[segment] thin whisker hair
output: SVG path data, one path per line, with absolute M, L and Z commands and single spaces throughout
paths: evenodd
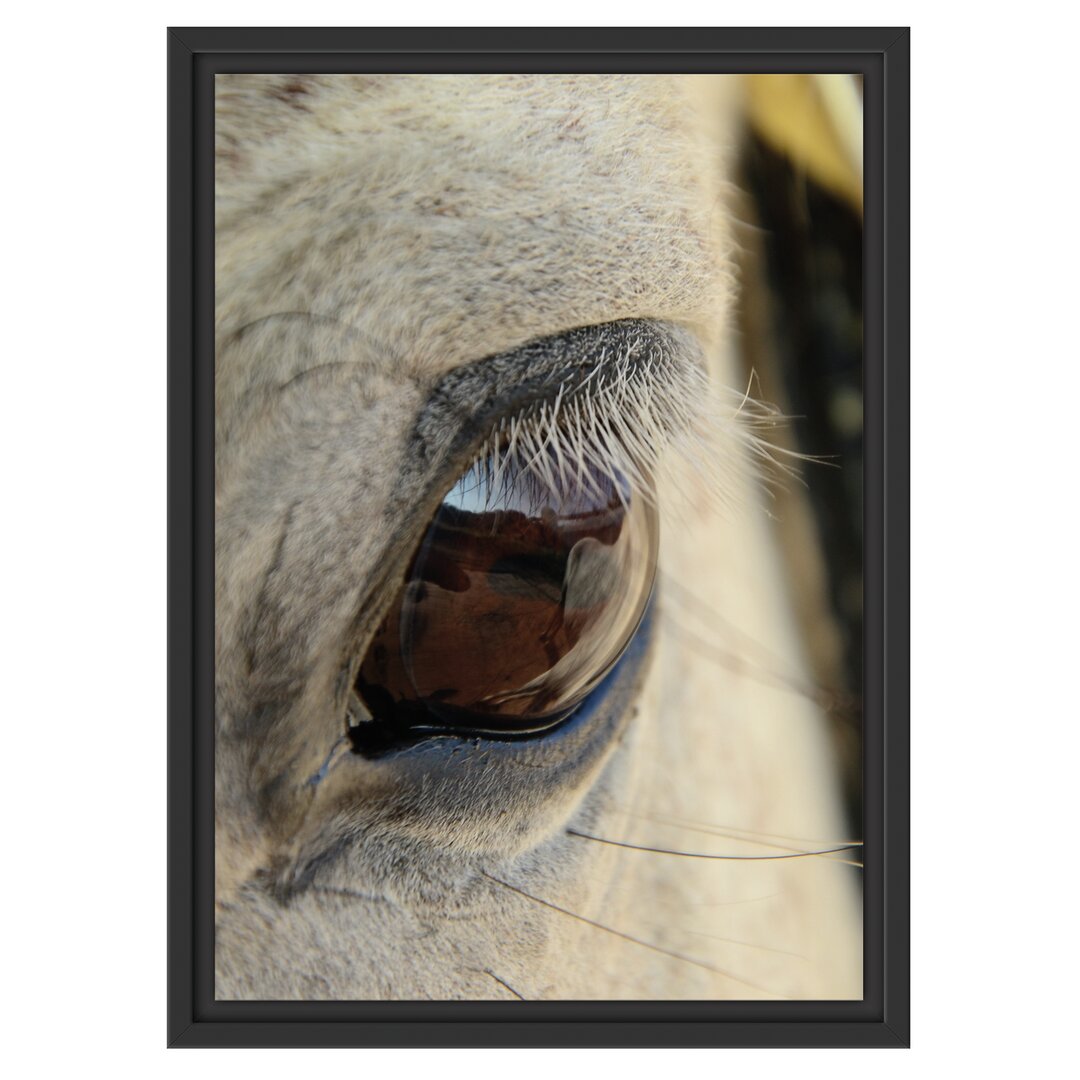
M 846 851 L 857 845 L 844 845 L 812 851 L 800 851 L 771 855 L 736 855 L 693 852 L 643 845 L 601 837 L 571 829 L 566 829 L 567 835 L 627 849 L 650 853 L 671 855 L 680 857 L 722 861 L 771 861 L 826 856 Z M 845 862 L 845 860 L 830 860 L 834 862 Z
M 849 692 L 818 685 L 784 672 L 785 662 L 761 642 L 735 625 L 711 605 L 706 603 L 667 571 L 658 569 L 662 588 L 664 617 L 692 648 L 726 669 L 780 689 L 787 689 L 811 700 L 831 715 L 839 717 L 861 714 L 861 699 Z M 712 633 L 719 633 L 738 641 L 753 658 L 726 649 L 684 623 L 672 610 L 672 602 Z
M 809 958 L 803 954 L 771 946 L 734 939 L 702 931 L 688 929 L 683 932 L 691 935 L 719 942 L 791 957 L 804 961 L 809 963 Z
M 536 896 L 481 869 L 480 873 L 489 880 L 530 901 L 624 940 L 673 959 L 696 966 L 768 995 L 778 996 L 775 992 L 740 977 L 726 970 L 696 958 L 663 947 L 610 927 L 549 901 Z
M 852 849 L 862 847 L 864 842 L 852 840 L 820 840 L 754 831 L 733 826 L 710 825 L 671 815 L 635 811 L 618 808 L 615 812 L 629 816 L 691 831 L 746 843 L 804 853 L 806 847 L 794 848 L 789 844 L 809 845 L 815 848 L 835 848 Z
M 736 900 L 714 901 L 699 902 L 690 905 L 697 907 L 711 908 L 735 906 L 743 904 L 756 903 L 763 902 L 777 897 L 782 894 L 778 892 L 776 892 L 755 897 L 744 898 Z
M 789 692 L 813 702 L 831 715 L 846 715 L 856 708 L 856 699 L 846 694 L 822 689 L 811 684 L 762 667 L 738 654 L 715 645 L 684 624 L 667 608 L 661 606 L 661 613 L 667 625 L 691 648 L 706 659 L 738 675 L 783 692 Z
M 503 979 L 488 969 L 484 969 L 482 973 L 488 976 L 519 1000 L 524 1001 L 528 1000 L 513 987 Z

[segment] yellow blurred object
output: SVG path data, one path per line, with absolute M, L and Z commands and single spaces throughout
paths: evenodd
M 749 120 L 759 134 L 775 148 L 785 154 L 819 184 L 849 202 L 861 213 L 863 204 L 863 154 L 862 102 L 856 76 L 841 74 L 770 74 L 746 76 L 746 97 Z

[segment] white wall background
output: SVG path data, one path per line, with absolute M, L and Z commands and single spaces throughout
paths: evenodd
M 476 1052 L 252 1052 L 166 1051 L 164 1002 L 165 432 L 165 25 L 343 25 L 370 22 L 381 12 L 422 25 L 454 18 L 462 24 L 718 24 L 913 25 L 914 781 L 913 1051 L 680 1051 L 681 1068 L 771 1077 L 932 1075 L 1005 1070 L 1057 1075 L 1068 1064 L 1078 956 L 1073 879 L 1078 755 L 1076 450 L 1080 396 L 1077 301 L 1075 17 L 1045 2 L 967 8 L 936 3 L 772 3 L 768 9 L 668 2 L 662 5 L 548 2 L 512 10 L 502 3 L 379 5 L 268 2 L 51 6 L 34 19 L 5 15 L 3 221 L 4 324 L 0 419 L 4 492 L 0 744 L 4 868 L 3 1057 L 15 1059 L 17 1076 L 92 1069 L 111 1076 L 292 1076 L 315 1067 L 332 1075 L 388 1070 L 471 1077 Z M 672 1068 L 659 1052 L 485 1052 L 481 1062 L 496 1075 L 519 1078 Z

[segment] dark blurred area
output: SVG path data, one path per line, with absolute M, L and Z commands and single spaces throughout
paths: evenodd
M 751 129 L 747 135 L 741 165 L 740 185 L 746 194 L 745 225 L 739 237 L 743 251 L 743 344 L 747 362 L 761 383 L 761 396 L 776 403 L 792 418 L 788 433 L 790 447 L 821 460 L 801 466 L 804 488 L 779 495 L 777 515 L 809 657 L 821 701 L 833 723 L 834 738 L 844 780 L 846 808 L 851 828 L 861 835 L 863 645 L 863 418 L 862 207 L 816 181 L 798 162 Z

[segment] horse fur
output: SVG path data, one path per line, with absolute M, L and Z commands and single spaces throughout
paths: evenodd
M 227 999 L 814 998 L 861 996 L 861 930 L 853 871 L 831 858 L 721 862 L 636 851 L 587 840 L 580 833 L 688 850 L 759 855 L 842 839 L 834 768 L 818 704 L 754 675 L 764 656 L 796 682 L 809 680 L 754 462 L 762 414 L 747 403 L 725 327 L 736 294 L 725 179 L 737 108 L 733 79 L 608 76 L 225 76 L 216 78 L 216 996 Z M 580 354 L 582 327 L 610 382 L 583 400 L 603 422 L 636 433 L 661 508 L 681 501 L 678 523 L 664 522 L 660 589 L 647 660 L 606 698 L 600 733 L 551 751 L 535 746 L 500 766 L 467 747 L 451 775 L 434 749 L 407 765 L 353 755 L 342 740 L 354 672 L 434 508 L 514 404 L 528 409 L 525 393 Z M 614 392 L 633 364 L 632 327 L 665 357 L 669 377 L 638 376 L 633 399 Z M 699 636 L 722 636 L 736 662 L 720 663 L 686 641 L 685 624 L 705 612 L 721 613 Z M 694 606 L 681 612 L 666 577 L 693 590 Z

